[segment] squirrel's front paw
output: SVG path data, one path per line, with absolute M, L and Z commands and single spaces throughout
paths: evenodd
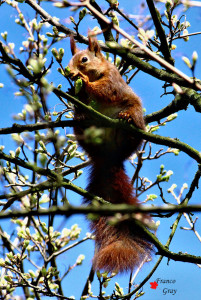
M 133 118 L 131 116 L 128 112 L 121 112 L 118 114 L 118 118 L 123 119 L 127 121 L 129 123 L 133 122 Z
M 84 73 L 79 72 L 78 75 L 85 83 L 88 83 L 89 81 L 88 76 L 83 74 Z

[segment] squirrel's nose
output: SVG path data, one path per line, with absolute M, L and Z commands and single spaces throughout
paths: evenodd
M 75 80 L 78 75 L 78 73 L 72 70 L 69 71 L 71 72 L 67 75 L 73 80 Z
M 74 60 L 71 60 L 68 65 L 69 71 L 70 71 L 68 75 L 68 77 L 69 77 L 73 80 L 75 80 L 78 72 L 77 68 L 74 66 L 73 61 Z

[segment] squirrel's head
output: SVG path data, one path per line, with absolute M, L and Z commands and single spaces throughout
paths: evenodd
M 86 50 L 82 50 L 80 51 L 76 46 L 75 40 L 72 36 L 70 40 L 71 50 L 73 56 L 69 63 L 69 67 L 71 71 L 70 74 L 71 78 L 74 79 L 78 76 L 80 71 L 83 74 L 88 76 L 89 80 L 90 81 L 94 81 L 100 78 L 104 72 L 107 64 L 105 59 L 101 52 L 99 43 L 98 42 L 96 38 L 90 34 L 89 37 L 89 45 L 87 49 Z

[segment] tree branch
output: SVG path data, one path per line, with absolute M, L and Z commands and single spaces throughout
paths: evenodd
M 148 214 L 167 214 L 171 213 L 172 214 L 179 213 L 201 212 L 201 205 L 190 205 L 186 206 L 185 204 L 176 205 L 156 206 L 155 207 L 151 206 L 136 206 L 124 204 L 113 204 L 107 203 L 109 204 L 102 204 L 99 206 L 92 205 L 84 206 L 78 206 L 68 205 L 61 207 L 55 206 L 48 209 L 28 210 L 14 210 L 7 212 L 4 211 L 0 212 L 0 219 L 17 218 L 21 217 L 30 216 L 63 215 L 70 216 L 76 214 L 94 214 L 100 216 L 112 216 L 118 213 L 125 214 L 129 214 L 129 215 L 141 213 Z M 99 196 L 98 198 L 93 200 L 98 200 Z
M 115 40 L 112 33 L 111 28 L 107 26 L 107 25 L 102 19 L 97 17 L 97 20 L 102 30 L 104 37 L 106 41 L 115 41 Z M 99 6 L 95 1 L 92 1 L 91 4 L 94 8 L 102 14 L 103 14 L 100 7 Z
M 196 83 L 192 80 L 186 80 L 183 76 L 179 76 L 174 72 L 172 73 L 162 69 L 159 69 L 153 66 L 149 63 L 142 60 L 138 57 L 135 54 L 133 50 L 127 49 L 114 42 L 112 43 L 107 43 L 110 48 L 111 48 L 112 52 L 119 56 L 124 58 L 130 65 L 133 65 L 138 68 L 142 71 L 160 80 L 165 81 L 171 83 L 175 83 L 179 85 L 180 86 L 193 88 L 195 90 L 199 90 L 201 89 L 201 85 L 195 84 Z M 155 61 L 154 57 L 153 60 Z
M 102 205 L 99 207 L 91 205 L 86 207 L 87 206 L 82 206 L 78 207 L 70 205 L 62 207 L 52 207 L 48 209 L 43 209 L 27 211 L 18 211 L 16 210 L 8 213 L 0 212 L 0 219 L 13 218 L 32 216 L 57 215 L 64 215 L 69 216 L 73 214 L 87 214 L 92 213 L 96 215 L 100 215 L 107 216 L 113 215 L 117 213 L 127 214 L 140 213 L 148 213 L 155 212 L 153 213 L 181 212 L 186 212 L 201 211 L 201 205 L 188 205 L 190 206 L 182 205 L 170 205 L 167 207 L 150 207 L 142 206 L 134 207 L 136 206 L 122 204 L 116 205 L 108 204 L 110 205 Z M 165 256 L 176 261 L 180 261 L 194 263 L 201 263 L 201 257 L 188 254 L 176 253 L 168 250 L 166 246 L 162 245 L 155 235 L 153 234 L 138 221 L 134 219 L 142 229 L 144 232 L 151 240 L 158 250 L 158 254 Z
M 15 123 L 10 127 L 4 128 L 0 128 L 0 135 L 4 134 L 21 133 L 25 131 L 29 131 L 30 132 L 38 130 L 47 129 L 58 127 L 63 127 L 61 128 L 68 127 L 74 127 L 78 122 L 74 120 L 62 120 L 64 121 L 60 121 L 42 122 L 34 124 L 30 124 L 22 125 Z
M 64 187 L 62 188 L 68 189 L 75 192 L 83 197 L 91 200 L 92 201 L 98 201 L 102 203 L 107 203 L 103 198 L 96 196 L 77 186 L 73 184 L 70 180 L 64 179 L 62 181 L 62 176 L 60 175 L 61 176 L 57 175 L 59 176 L 53 181 L 51 180 L 47 180 L 41 183 L 33 185 L 32 187 L 26 190 L 21 191 L 17 193 L 15 192 L 11 194 L 6 194 L 0 195 L 0 199 L 8 199 L 8 201 L 4 206 L 2 210 L 3 211 L 4 211 L 11 206 L 14 202 L 14 201 L 19 200 L 24 197 L 30 194 L 37 193 L 46 190 L 50 189 L 54 189 Z
M 171 54 L 169 48 L 164 30 L 161 24 L 161 20 L 160 20 L 156 11 L 155 6 L 153 2 L 153 0 L 146 0 L 148 6 L 154 23 L 156 30 L 157 33 L 160 39 L 161 43 L 160 50 L 163 54 L 165 59 L 171 64 L 173 64 L 173 58 L 172 60 Z
M 158 121 L 172 114 L 181 110 L 186 110 L 189 104 L 191 104 L 197 112 L 201 112 L 201 95 L 197 93 L 193 90 L 191 89 L 187 89 L 183 88 L 183 93 L 180 94 L 176 94 L 175 98 L 174 99 L 170 104 L 158 111 L 154 112 L 151 114 L 145 116 L 145 119 L 146 123 L 150 123 L 156 121 Z

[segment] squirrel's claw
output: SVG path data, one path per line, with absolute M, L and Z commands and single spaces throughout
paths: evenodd
M 127 121 L 129 123 L 133 122 L 133 118 L 131 116 L 128 112 L 120 112 L 118 115 L 119 119 L 123 119 Z

